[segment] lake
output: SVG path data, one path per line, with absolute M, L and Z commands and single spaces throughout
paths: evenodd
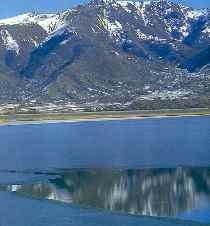
M 182 220 L 189 225 L 194 225 L 191 221 L 204 223 L 208 225 L 210 221 L 210 117 L 188 117 L 156 119 L 88 122 L 12 125 L 0 126 L 0 202 L 0 213 L 3 217 L 0 221 L 1 225 L 15 225 L 11 222 L 16 222 L 16 226 L 26 224 L 30 226 L 35 225 L 91 225 L 109 225 L 122 226 L 122 222 L 126 225 L 182 225 Z M 25 215 L 30 216 L 26 219 L 14 203 L 26 210 Z M 12 213 L 6 213 L 6 209 L 13 209 Z M 79 215 L 86 220 L 78 221 Z M 57 222 L 61 218 L 66 220 Z

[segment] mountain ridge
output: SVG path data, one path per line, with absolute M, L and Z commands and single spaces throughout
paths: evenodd
M 58 102 L 82 104 L 110 104 L 119 103 L 123 106 L 129 103 L 144 102 L 167 99 L 185 102 L 192 99 L 207 98 L 209 94 L 209 74 L 210 57 L 209 53 L 210 39 L 210 9 L 196 10 L 192 8 L 164 0 L 136 2 L 129 1 L 93 0 L 86 4 L 77 6 L 73 9 L 55 14 L 46 14 L 30 13 L 11 18 L 0 20 L 0 90 L 4 90 L 4 95 L 0 94 L 0 102 L 29 103 L 34 101 L 41 103 Z M 8 87 L 14 84 L 18 84 L 11 88 L 10 93 L 7 93 Z

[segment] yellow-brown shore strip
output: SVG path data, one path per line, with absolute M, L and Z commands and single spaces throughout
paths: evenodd
M 103 112 L 84 112 L 62 113 L 49 113 L 31 114 L 27 114 L 5 115 L 0 115 L 0 124 L 7 124 L 13 122 L 31 122 L 38 121 L 36 122 L 53 121 L 73 121 L 104 120 L 108 120 L 131 119 L 142 119 L 150 117 L 170 117 L 193 116 L 206 116 L 210 115 L 210 110 L 206 109 L 190 109 L 188 110 L 169 110 L 147 111 L 125 111 Z

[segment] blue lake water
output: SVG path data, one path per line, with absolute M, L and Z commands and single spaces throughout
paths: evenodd
M 0 215 L 4 216 L 0 221 L 5 226 L 13 225 L 11 221 L 17 222 L 16 226 L 22 226 L 23 222 L 13 200 L 17 200 L 17 204 L 26 209 L 26 215 L 35 216 L 42 215 L 35 221 L 25 221 L 26 225 L 53 225 L 62 215 L 67 222 L 59 222 L 59 226 L 75 224 L 79 226 L 87 225 L 102 226 L 102 222 L 108 221 L 110 225 L 122 225 L 122 216 L 126 219 L 128 225 L 142 224 L 142 219 L 145 225 L 182 225 L 182 223 L 171 220 L 164 221 L 164 219 L 181 219 L 204 223 L 208 225 L 210 221 L 210 117 L 184 117 L 182 118 L 173 118 L 117 121 L 89 122 L 0 126 Z M 146 218 L 118 215 L 119 213 L 143 216 L 161 217 L 161 221 L 155 218 Z M 39 213 L 40 209 L 34 206 L 41 206 L 45 209 L 52 209 L 52 213 L 48 214 Z M 70 221 L 75 214 L 84 217 L 84 222 Z M 5 204 L 8 203 L 7 207 L 15 210 L 15 214 L 5 214 Z M 28 205 L 33 205 L 35 209 L 25 208 Z M 195 225 L 185 221 L 184 225 Z M 110 216 L 110 211 L 118 214 Z M 61 215 L 52 214 L 61 211 Z
M 210 117 L 189 117 L 187 118 L 150 119 L 142 120 L 111 121 L 99 122 L 66 123 L 10 126 L 1 126 L 0 129 L 0 170 L 46 169 L 53 168 L 128 168 L 157 167 L 196 166 L 209 166 L 210 162 Z

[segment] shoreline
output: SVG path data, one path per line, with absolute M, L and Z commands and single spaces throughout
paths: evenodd
M 83 115 L 83 117 L 80 117 L 82 116 L 78 114 L 72 115 L 68 115 L 66 116 L 70 118 L 68 119 L 59 119 L 55 117 L 53 118 L 52 119 L 53 115 L 52 114 L 46 115 L 41 115 L 41 114 L 38 116 L 42 116 L 38 119 L 36 119 L 37 115 L 33 118 L 34 115 L 27 115 L 26 119 L 24 117 L 20 120 L 15 120 L 1 121 L 0 119 L 0 126 L 7 126 L 28 125 L 32 125 L 47 124 L 68 123 L 92 122 L 115 121 L 133 120 L 137 120 L 156 119 L 179 118 L 192 117 L 206 117 L 210 116 L 210 112 L 199 113 L 195 112 L 183 113 L 174 113 L 170 112 L 172 113 L 153 114 L 135 115 L 130 114 L 120 115 L 99 115 L 90 113 L 89 115 Z M 66 115 L 59 114 L 60 118 L 61 117 Z M 27 119 L 28 116 L 32 117 L 32 118 Z M 47 119 L 47 117 L 51 117 L 51 119 Z M 45 116 L 46 118 L 42 117 Z

